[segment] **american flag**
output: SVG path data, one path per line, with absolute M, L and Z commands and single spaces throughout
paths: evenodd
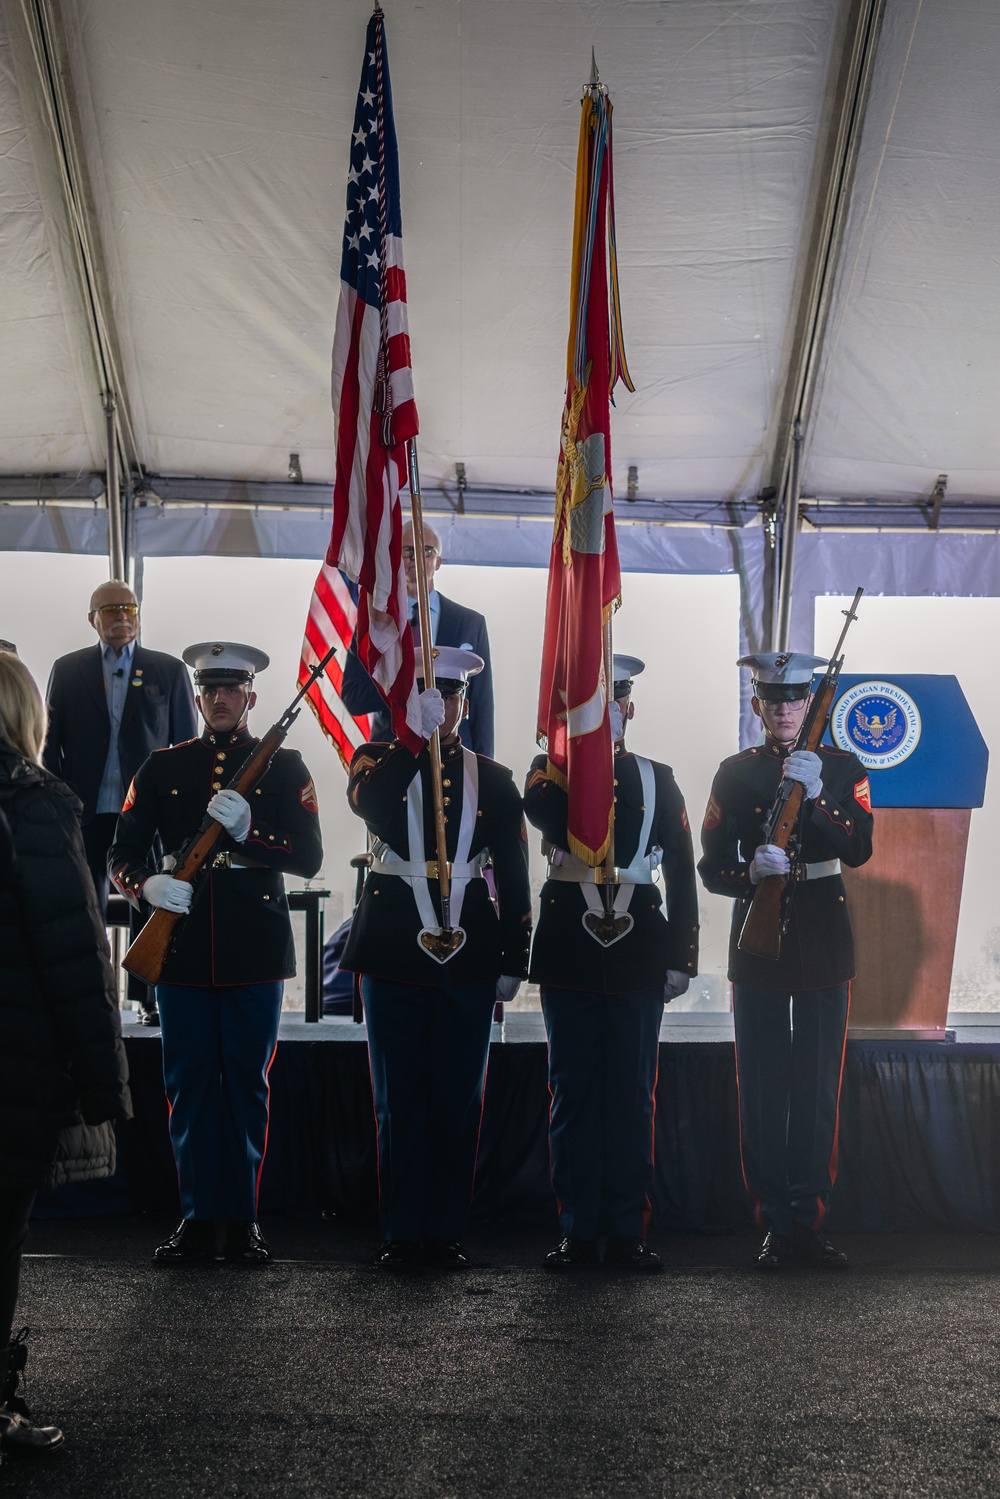
M 398 163 L 383 15 L 378 9 L 370 19 L 351 144 L 341 274 L 341 291 L 333 348 L 332 398 L 336 419 L 336 470 L 331 537 L 326 557 L 328 568 L 340 568 L 359 588 L 356 634 L 358 654 L 391 709 L 394 733 L 415 752 L 422 744 L 412 634 L 408 624 L 405 577 L 401 563 L 402 522 L 399 493 L 407 478 L 407 442 L 418 433 L 418 419 L 413 393 L 402 248 Z
M 336 642 L 339 649 L 323 675 L 312 684 L 306 697 L 322 729 L 337 750 L 345 769 L 349 766 L 355 750 L 370 739 L 370 720 L 368 716 L 354 717 L 345 707 L 341 697 L 344 663 L 355 628 L 357 614 L 356 589 L 337 568 L 324 564 L 317 578 L 306 624 L 298 680 L 303 685 L 312 669 Z

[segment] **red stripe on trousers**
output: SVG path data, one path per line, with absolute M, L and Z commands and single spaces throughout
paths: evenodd
M 747 1177 L 743 1151 L 742 1128 L 742 1109 L 739 1073 L 738 1050 L 734 1042 L 734 1053 L 738 1103 L 738 1131 L 741 1173 L 745 1190 L 750 1198 L 753 1205 L 754 1222 L 758 1229 L 763 1229 L 768 1226 L 764 1221 L 762 1211 L 762 1201 L 751 1188 Z M 734 986 L 731 984 L 731 1007 L 735 1015 L 735 997 Z
M 267 1109 L 264 1142 L 255 1182 L 255 1219 L 258 1213 L 258 1207 L 260 1180 L 266 1154 L 269 1131 L 270 1096 L 269 1075 L 276 1053 L 278 1043 L 276 1041 L 265 1071 L 265 1082 L 267 1097 Z
M 846 1055 L 846 1045 L 849 1019 L 851 982 L 848 980 L 848 1003 L 845 1018 L 840 1067 L 838 1078 L 837 1099 L 833 1140 L 828 1165 L 828 1173 L 831 1191 L 835 1183 L 839 1161 L 839 1112 L 843 1073 Z M 814 1230 L 818 1230 L 826 1216 L 826 1206 L 821 1199 L 817 1197 L 817 1213 L 812 1225 Z

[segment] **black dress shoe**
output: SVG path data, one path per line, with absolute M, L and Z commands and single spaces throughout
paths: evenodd
M 560 1272 L 596 1267 L 599 1262 L 597 1241 L 577 1239 L 567 1237 L 562 1239 L 546 1256 L 543 1265 L 546 1270 Z
M 766 1235 L 756 1259 L 757 1268 L 771 1272 L 787 1268 L 798 1263 L 793 1250 L 792 1238 L 780 1235 L 771 1230 Z
M 156 1262 L 170 1264 L 214 1260 L 216 1249 L 215 1222 L 182 1219 L 170 1237 L 155 1249 L 153 1257 Z
M 664 1271 L 664 1261 L 655 1251 L 651 1250 L 643 1239 L 627 1237 L 612 1237 L 607 1244 L 604 1259 L 605 1266 L 640 1273 L 656 1273 Z
M 141 1007 L 138 1012 L 137 1017 L 137 1023 L 143 1027 L 158 1028 L 160 1025 L 160 1017 L 156 1005 L 148 1007 Z
M 809 1227 L 796 1222 L 791 1242 L 795 1262 L 800 1265 L 815 1268 L 833 1270 L 846 1270 L 849 1266 L 848 1257 L 843 1252 L 836 1249 L 831 1243 Z
M 470 1260 L 461 1243 L 454 1241 L 429 1240 L 424 1243 L 423 1258 L 425 1263 L 435 1268 L 451 1270 L 463 1270 L 469 1268 Z
M 423 1262 L 422 1246 L 418 1241 L 400 1240 L 384 1241 L 374 1261 L 376 1267 L 393 1270 L 412 1269 L 420 1266 Z
M 223 1251 L 225 1260 L 253 1266 L 267 1264 L 271 1257 L 271 1252 L 256 1221 L 247 1223 L 232 1221 L 227 1225 Z
M 55 1426 L 36 1426 L 27 1418 L 5 1406 L 0 1406 L 0 1448 L 11 1456 L 27 1457 L 44 1456 L 54 1451 L 64 1443 L 63 1431 Z

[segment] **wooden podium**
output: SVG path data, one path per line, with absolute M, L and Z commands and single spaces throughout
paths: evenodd
M 869 776 L 874 819 L 874 851 L 870 862 L 858 869 L 842 869 L 857 950 L 857 976 L 851 986 L 849 1036 L 872 1039 L 948 1040 L 946 1026 L 972 809 L 983 805 L 989 757 L 987 747 L 956 676 L 929 675 L 841 676 L 831 718 L 830 741 L 858 755 Z
M 875 810 L 874 852 L 870 862 L 858 869 L 844 868 L 843 874 L 857 951 L 857 978 L 852 982 L 849 1033 L 852 1038 L 928 1040 L 944 1040 L 971 815 L 970 808 L 880 807 Z

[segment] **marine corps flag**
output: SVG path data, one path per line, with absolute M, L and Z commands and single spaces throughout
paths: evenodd
M 632 391 L 620 330 L 614 222 L 611 105 L 606 89 L 596 81 L 596 71 L 591 86 L 584 91 L 578 153 L 566 391 L 556 485 L 555 523 L 549 575 L 538 718 L 538 737 L 547 742 L 548 774 L 568 791 L 569 849 L 593 867 L 601 863 L 609 849 L 613 818 L 613 748 L 607 720 L 607 688 L 603 660 L 603 628 L 620 599 L 620 574 L 613 514 L 610 466 L 610 399 L 619 378 Z

